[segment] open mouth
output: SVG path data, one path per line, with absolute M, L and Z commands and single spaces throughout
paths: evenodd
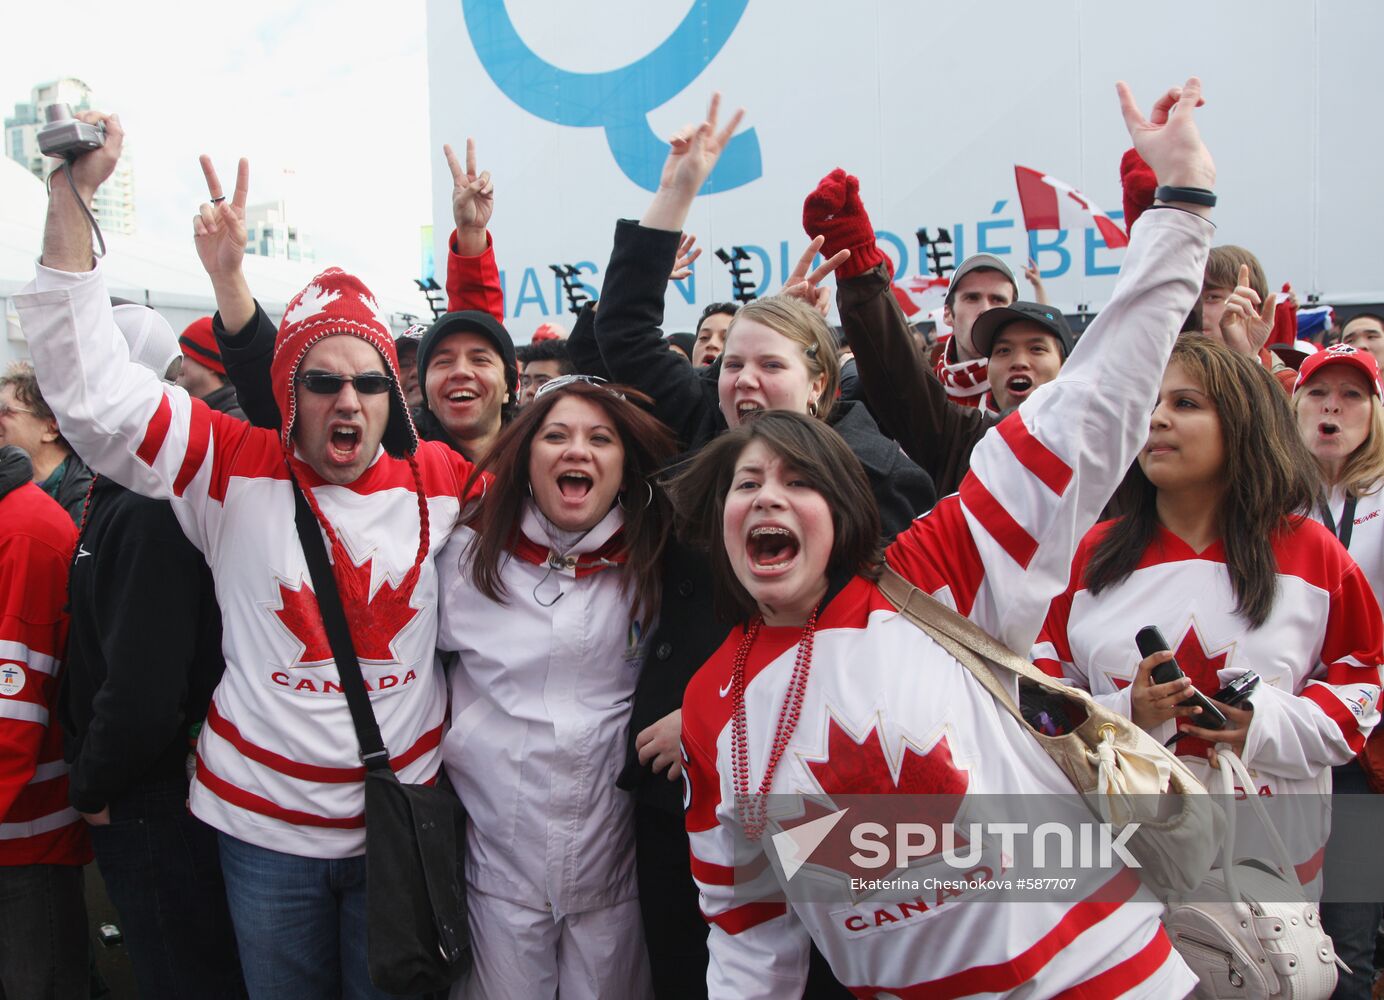
M 1009 393 L 1013 395 L 1024 395 L 1031 391 L 1035 386 L 1031 377 L 1026 375 L 1014 375 L 1006 380 L 1005 386 Z
M 574 501 L 581 501 L 589 494 L 594 484 L 593 478 L 585 474 L 576 472 L 568 472 L 559 476 L 557 480 L 558 489 L 565 500 Z
M 797 537 L 788 529 L 776 526 L 761 526 L 751 530 L 747 538 L 746 553 L 754 570 L 762 572 L 775 572 L 787 568 L 797 557 L 800 547 Z
M 354 459 L 359 451 L 361 440 L 360 429 L 352 426 L 338 425 L 332 429 L 329 440 L 329 447 L 330 457 L 338 463 L 348 463 Z
M 745 401 L 737 404 L 736 408 L 737 416 L 742 421 L 764 411 L 764 407 L 760 403 L 749 401 Z
M 451 403 L 460 405 L 468 403 L 478 398 L 478 396 L 474 391 L 467 389 L 458 389 L 448 394 L 446 398 Z
M 1319 426 L 1319 434 L 1324 438 L 1331 438 L 1339 434 L 1341 429 L 1339 425 L 1331 422 L 1322 422 Z

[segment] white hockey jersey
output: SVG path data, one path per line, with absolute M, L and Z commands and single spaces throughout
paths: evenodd
M 1384 624 L 1365 576 L 1337 541 L 1318 522 L 1302 519 L 1287 527 L 1274 541 L 1279 587 L 1269 620 L 1254 630 L 1238 615 L 1220 541 L 1199 553 L 1162 527 L 1129 579 L 1094 596 L 1082 586 L 1089 557 L 1112 524 L 1098 525 L 1078 547 L 1069 588 L 1054 601 L 1032 656 L 1039 667 L 1090 691 L 1097 700 L 1127 717 L 1130 713 L 1130 685 L 1141 659 L 1133 637 L 1143 625 L 1157 625 L 1175 652 L 1180 666 L 1202 693 L 1213 696 L 1225 683 L 1251 669 L 1262 678 L 1251 698 L 1254 712 L 1242 758 L 1258 784 L 1252 794 L 1303 796 L 1274 810 L 1273 819 L 1293 855 L 1303 883 L 1314 883 L 1320 871 L 1329 824 L 1330 766 L 1350 760 L 1379 719 L 1381 643 Z M 1174 747 L 1192 771 L 1211 789 L 1221 787 L 1206 761 L 1207 743 L 1184 737 Z M 1237 838 L 1237 852 L 1268 857 L 1268 846 L 1248 828 Z M 1163 742 L 1178 728 L 1172 719 L 1151 733 Z
M 978 894 L 905 909 L 872 902 L 777 902 L 782 870 L 765 865 L 765 842 L 749 843 L 737 817 L 731 762 L 731 669 L 743 632 L 738 627 L 690 683 L 684 700 L 683 733 L 693 871 L 711 929 L 708 980 L 711 997 L 794 996 L 804 983 L 809 937 L 855 995 L 936 998 L 981 995 L 1184 996 L 1196 982 L 1160 928 L 1160 906 L 1128 869 L 1084 875 L 1076 900 L 1002 903 Z M 1138 222 L 1115 293 L 1055 381 L 1043 387 L 977 445 L 962 489 L 921 518 L 888 549 L 888 561 L 898 572 L 1018 650 L 1029 648 L 1050 601 L 1065 585 L 1072 555 L 1142 443 L 1161 375 L 1181 322 L 1197 295 L 1212 227 L 1200 217 L 1169 210 L 1148 213 Z M 926 792 L 961 788 L 971 793 L 1071 793 L 1071 786 L 1030 733 L 1011 718 L 958 662 L 891 608 L 873 583 L 857 577 L 821 610 L 800 720 L 775 773 L 771 793 Z M 796 656 L 800 628 L 763 628 L 748 658 L 745 697 L 750 788 L 759 787 Z
M 527 501 L 518 544 L 500 569 L 507 603 L 498 605 L 475 590 L 464 554 L 475 534 L 461 526 L 438 562 L 443 598 L 438 646 L 457 655 L 451 666 L 452 725 L 442 744 L 448 775 L 469 812 L 467 871 L 469 883 L 481 891 L 560 917 L 636 899 L 631 795 L 614 785 L 624 762 L 629 718 L 643 650 L 642 631 L 633 613 L 633 595 L 623 587 L 622 515 L 618 506 L 562 555 L 552 551 L 541 514 Z
M 100 473 L 144 495 L 169 499 L 182 528 L 209 561 L 223 618 L 226 668 L 199 738 L 191 810 L 209 825 L 260 847 L 308 857 L 344 858 L 364 851 L 363 776 L 355 733 L 321 620 L 295 524 L 292 488 L 277 434 L 217 412 L 129 360 L 126 344 L 115 328 L 100 264 L 92 272 L 71 273 L 38 266 L 36 281 L 16 299 L 46 399 L 75 451 Z M 411 593 L 399 587 L 417 555 L 420 512 L 408 463 L 380 453 L 360 479 L 346 486 L 327 485 L 300 461 L 293 467 L 345 544 L 369 605 L 347 609 L 370 700 L 395 770 L 403 782 L 431 782 L 439 771 L 446 706 L 445 678 L 435 664 L 437 581 L 433 559 L 452 531 L 470 464 L 441 444 L 422 443 L 416 455 L 428 501 L 430 550 Z

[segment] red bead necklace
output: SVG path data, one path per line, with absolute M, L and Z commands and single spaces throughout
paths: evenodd
M 746 660 L 763 623 L 762 616 L 756 616 L 748 626 L 737 651 L 731 679 L 733 707 L 732 734 L 733 775 L 737 813 L 746 836 L 753 843 L 762 837 L 766 823 L 766 800 L 776 769 L 799 720 L 811 665 L 813 644 L 818 611 L 814 608 L 803 627 L 793 671 L 778 719 L 771 751 L 757 794 L 750 795 L 747 729 L 745 702 L 745 674 Z

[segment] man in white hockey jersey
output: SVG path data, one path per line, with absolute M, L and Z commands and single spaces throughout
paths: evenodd
M 200 735 L 190 796 L 193 813 L 218 831 L 227 893 L 248 988 L 254 997 L 382 996 L 368 980 L 366 954 L 363 777 L 357 742 L 295 526 L 293 489 L 300 486 L 326 538 L 371 704 L 400 780 L 426 783 L 438 773 L 446 700 L 444 679 L 434 667 L 437 590 L 433 559 L 452 529 L 471 464 L 442 445 L 419 444 L 399 383 L 393 337 L 367 287 L 338 269 L 326 270 L 291 302 L 277 334 L 272 373 L 283 428 L 277 433 L 228 417 L 131 362 L 113 321 L 100 265 L 93 258 L 86 205 L 117 165 L 124 134 L 117 117 L 84 112 L 83 120 L 106 126 L 106 145 L 71 162 L 69 177 L 54 177 L 37 279 L 16 299 L 42 387 L 73 446 L 97 471 L 142 494 L 169 499 L 182 529 L 209 561 L 223 613 L 226 668 Z M 233 199 L 203 206 L 199 233 L 243 215 L 247 179 L 244 167 Z

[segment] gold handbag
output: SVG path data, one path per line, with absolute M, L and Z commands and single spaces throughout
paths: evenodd
M 1140 877 L 1161 898 L 1189 893 L 1199 885 L 1215 863 L 1225 831 L 1225 816 L 1206 789 L 1177 757 L 1129 719 L 1099 704 L 1086 692 L 1048 676 L 973 623 L 908 582 L 886 565 L 878 583 L 881 592 L 904 616 L 956 658 L 1033 737 L 1070 780 L 1093 814 L 1118 832 L 1132 822 L 1140 825 L 1124 844 L 1141 866 Z M 1038 690 L 1063 699 L 1069 718 L 1081 721 L 1064 735 L 1050 736 L 1035 729 L 1024 716 L 1011 688 L 995 674 L 1015 675 L 1020 703 L 1027 692 Z

